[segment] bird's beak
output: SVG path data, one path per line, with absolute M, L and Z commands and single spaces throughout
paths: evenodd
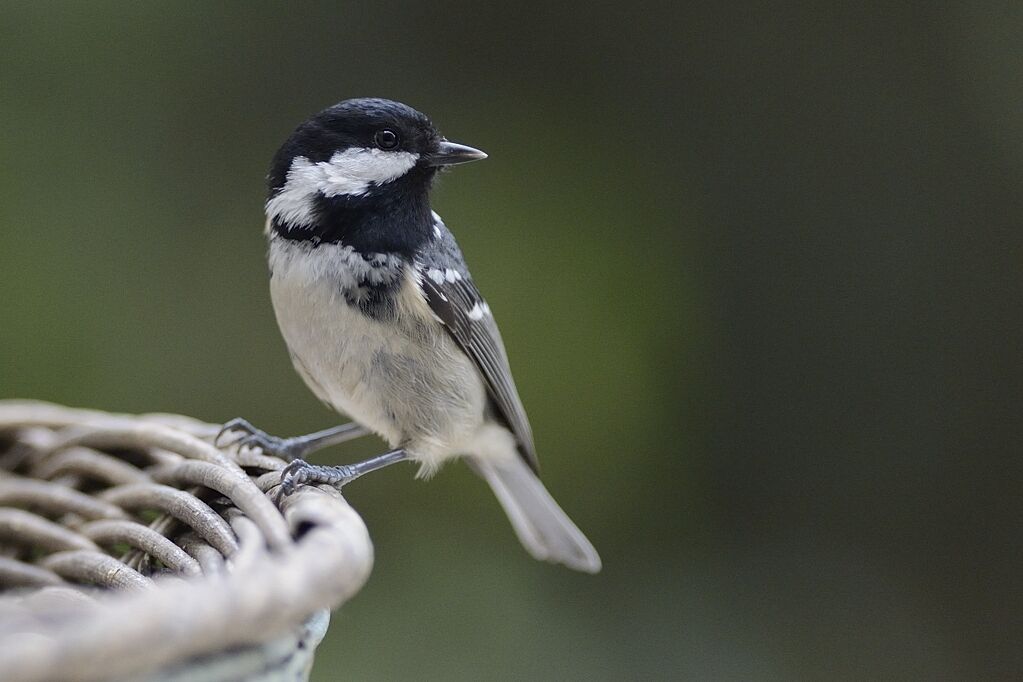
M 469 146 L 443 140 L 437 145 L 436 150 L 424 156 L 423 162 L 429 166 L 442 166 L 459 164 L 484 159 L 488 156 L 485 152 Z

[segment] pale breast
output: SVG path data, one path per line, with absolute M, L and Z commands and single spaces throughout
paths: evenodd
M 419 460 L 439 460 L 458 453 L 461 444 L 468 443 L 483 422 L 486 391 L 476 369 L 436 321 L 412 280 L 412 270 L 401 263 L 371 273 L 378 282 L 397 277 L 397 317 L 384 321 L 373 319 L 351 304 L 351 288 L 367 285 L 367 265 L 363 262 L 352 263 L 353 254 L 331 244 L 310 248 L 299 242 L 275 239 L 270 243 L 271 294 L 278 323 L 299 374 L 320 399 L 378 433 L 393 446 L 407 446 Z

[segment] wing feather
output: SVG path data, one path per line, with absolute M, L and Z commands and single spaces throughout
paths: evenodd
M 520 454 L 534 471 L 539 471 L 531 429 L 512 377 L 505 349 L 496 324 L 483 297 L 470 278 L 460 276 L 456 278 L 430 277 L 432 273 L 423 268 L 421 272 L 422 287 L 428 304 L 453 339 L 478 369 L 484 380 L 497 415 L 512 431 L 519 445 Z

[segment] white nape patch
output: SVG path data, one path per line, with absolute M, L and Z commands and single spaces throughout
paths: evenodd
M 387 151 L 371 148 L 352 148 L 334 154 L 329 161 L 314 163 L 304 156 L 295 157 L 288 171 L 284 187 L 266 203 L 266 214 L 271 218 L 293 226 L 310 225 L 313 221 L 313 200 L 318 193 L 328 197 L 341 196 L 360 196 L 368 194 L 374 186 L 394 181 L 409 171 L 417 163 L 419 155 L 414 153 Z
M 432 217 L 434 222 L 433 227 L 433 233 L 435 238 L 440 238 L 442 235 L 442 228 L 445 226 L 442 219 L 435 211 L 431 211 Z
M 462 279 L 462 276 L 456 270 L 449 268 L 442 270 L 435 268 L 431 268 L 426 271 L 426 276 L 439 285 L 446 282 L 453 283 Z
M 481 320 L 482 318 L 491 314 L 489 306 L 486 302 L 481 303 L 476 303 L 468 313 L 468 317 L 470 320 L 477 321 Z

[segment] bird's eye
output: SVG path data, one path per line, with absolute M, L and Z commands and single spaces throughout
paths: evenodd
M 381 150 L 391 150 L 397 147 L 399 143 L 398 135 L 392 130 L 388 129 L 383 129 L 376 132 L 374 138 L 375 143 Z

